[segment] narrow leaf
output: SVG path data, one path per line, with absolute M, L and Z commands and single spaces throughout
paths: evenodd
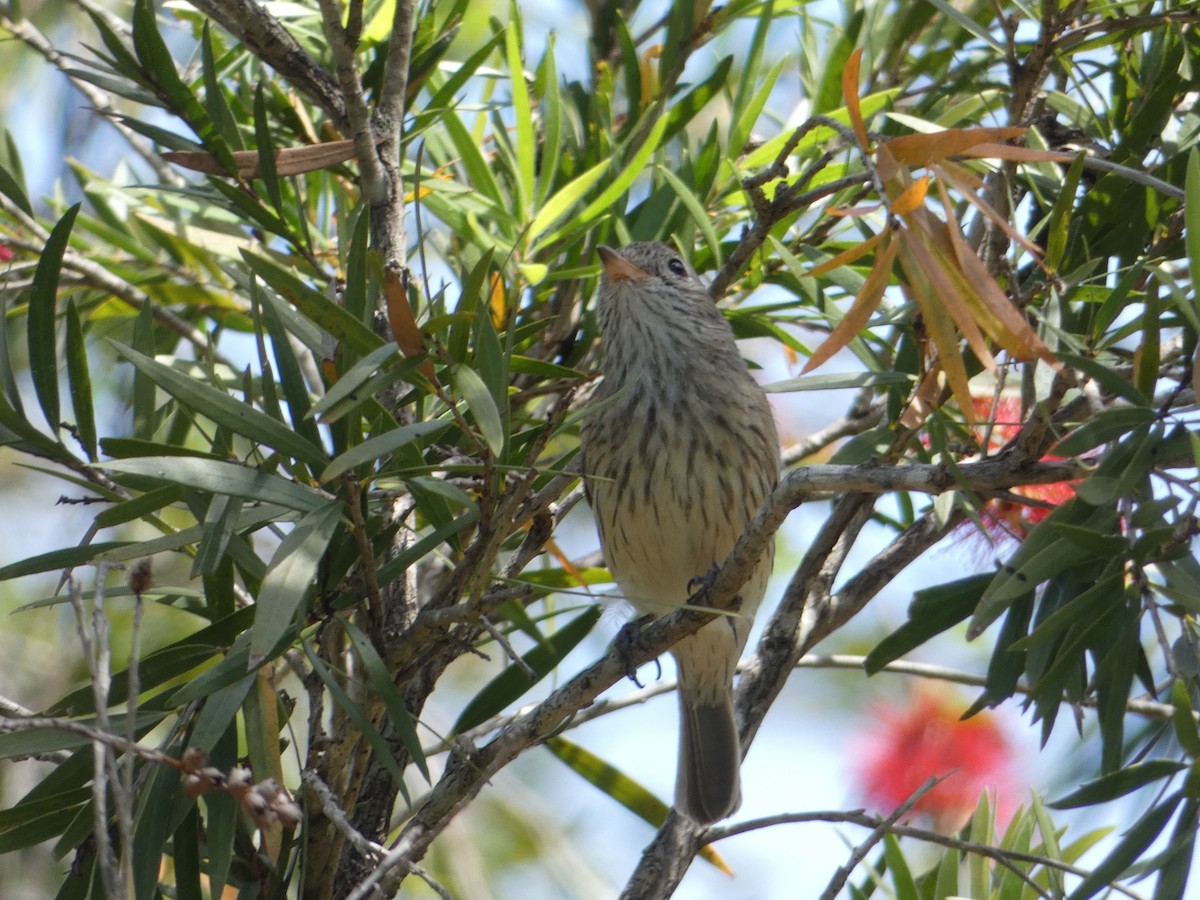
M 38 400 L 52 434 L 57 434 L 60 422 L 56 338 L 56 304 L 61 266 L 73 225 L 81 205 L 77 204 L 69 209 L 51 231 L 36 268 L 30 289 L 27 328 L 28 347 L 31 375 Z
M 459 365 L 453 369 L 453 380 L 456 391 L 462 396 L 471 412 L 488 448 L 492 454 L 498 457 L 502 454 L 507 435 L 504 428 L 499 410 L 494 399 L 479 374 L 467 366 Z
M 552 635 L 546 637 L 543 642 L 521 657 L 526 666 L 510 665 L 480 691 L 467 705 L 452 728 L 452 733 L 460 734 L 486 721 L 523 695 L 536 683 L 555 668 L 578 643 L 592 630 L 600 615 L 600 606 L 592 606 Z M 532 670 L 536 676 L 532 682 L 528 676 L 528 670 Z
M 304 512 L 310 512 L 324 505 L 326 501 L 321 494 L 279 476 L 254 468 L 226 462 L 193 457 L 140 457 L 99 463 L 99 467 L 115 472 L 151 477 L 169 484 L 180 484 L 219 494 L 227 494 L 249 500 L 257 500 Z
M 183 407 L 205 417 L 222 426 L 255 442 L 274 448 L 289 457 L 322 468 L 329 460 L 323 448 L 315 445 L 284 423 L 271 417 L 225 392 L 115 342 L 111 345 L 139 371 L 180 402 Z
M 341 521 L 344 510 L 342 503 L 332 502 L 312 510 L 300 520 L 276 550 L 257 597 L 255 621 L 251 631 L 249 659 L 250 668 L 258 665 L 283 639 L 296 616 L 296 612 L 312 594 L 319 565 Z

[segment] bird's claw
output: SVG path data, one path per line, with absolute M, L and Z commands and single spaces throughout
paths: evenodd
M 689 601 L 704 596 L 712 587 L 720 571 L 720 564 L 714 563 L 707 573 L 693 577 L 688 581 L 687 588 L 689 596 Z
M 639 689 L 645 687 L 637 678 L 637 666 L 634 662 L 635 652 L 643 645 L 642 629 L 654 619 L 653 615 L 647 614 L 625 624 L 617 634 L 613 644 L 624 668 L 625 674 Z M 656 678 L 661 677 L 661 665 L 656 658 L 655 662 L 657 669 Z

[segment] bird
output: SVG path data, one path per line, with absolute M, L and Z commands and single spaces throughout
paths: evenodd
M 776 486 L 780 469 L 779 443 L 769 402 L 740 354 L 731 327 L 690 265 L 668 243 L 640 242 L 620 248 L 598 247 L 602 270 L 595 313 L 601 340 L 601 379 L 581 424 L 581 465 L 586 493 L 597 524 L 604 560 L 623 597 L 642 615 L 662 616 L 688 602 L 703 604 L 703 589 Z M 709 825 L 729 816 L 739 807 L 741 750 L 732 702 L 734 672 L 771 572 L 774 548 L 767 548 L 740 592 L 735 613 L 720 615 L 671 647 L 678 674 L 680 731 L 674 807 L 698 825 Z

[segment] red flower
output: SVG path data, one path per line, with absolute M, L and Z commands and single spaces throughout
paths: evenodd
M 962 707 L 949 696 L 927 687 L 918 691 L 902 708 L 876 708 L 874 725 L 856 741 L 853 757 L 859 792 L 869 806 L 887 815 L 902 804 L 933 776 L 944 779 L 921 797 L 913 808 L 912 816 L 927 818 L 935 828 L 948 834 L 962 827 L 985 791 L 993 792 L 999 823 L 1015 801 L 1017 784 L 1014 771 L 1014 754 L 995 716 L 984 712 L 962 721 Z
M 14 256 L 12 249 L 8 246 L 0 243 L 0 262 L 7 262 L 12 260 Z

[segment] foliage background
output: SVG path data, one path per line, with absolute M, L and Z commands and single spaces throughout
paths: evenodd
M 960 203 L 957 213 L 1001 284 L 1030 305 L 1045 341 L 1082 357 L 1092 394 L 1054 396 L 1047 379 L 1011 369 L 1008 384 L 1023 395 L 1022 421 L 1044 422 L 1045 442 L 1077 430 L 1076 450 L 1118 461 L 1091 480 L 1092 499 L 1115 515 L 1040 532 L 1052 558 L 1083 546 L 1079 565 L 1052 570 L 1043 612 L 1085 596 L 1098 557 L 1117 557 L 1125 568 L 1102 598 L 1129 613 L 1109 634 L 1043 632 L 1069 677 L 1043 681 L 1037 710 L 1053 721 L 1056 696 L 1080 701 L 1098 688 L 1110 712 L 1099 728 L 1090 712 L 1078 740 L 1064 710 L 1051 746 L 1069 746 L 1068 764 L 1036 786 L 1055 795 L 1109 772 L 1093 800 L 1121 796 L 1145 775 L 1148 789 L 1074 820 L 1070 837 L 1152 816 L 1154 851 L 1112 838 L 1085 860 L 1113 880 L 1138 860 L 1165 871 L 1157 896 L 1181 892 L 1197 816 L 1195 791 L 1171 765 L 1131 770 L 1145 755 L 1192 765 L 1197 743 L 1183 716 L 1172 729 L 1122 714 L 1143 645 L 1156 698 L 1185 709 L 1194 690 L 1194 459 L 1176 424 L 1191 426 L 1195 299 L 1183 236 L 1185 165 L 1197 134 L 1195 13 L 1181 5 L 851 5 L 735 2 L 711 11 L 701 5 L 599 4 L 572 9 L 442 4 L 419 8 L 406 148 L 406 213 L 415 317 L 434 346 L 441 394 L 407 368 L 379 397 L 419 420 L 463 416 L 413 445 L 421 454 L 364 456 L 341 496 L 371 496 L 365 521 L 317 522 L 317 535 L 346 548 L 363 532 L 384 552 L 388 490 L 420 501 L 410 524 L 426 531 L 488 510 L 525 469 L 530 442 L 549 419 L 537 488 L 571 458 L 574 434 L 547 403 L 592 366 L 589 316 L 596 243 L 673 236 L 709 272 L 736 253 L 748 223 L 769 222 L 728 293 L 735 327 L 770 382 L 789 378 L 868 282 L 875 255 L 811 280 L 812 266 L 887 226 L 882 213 L 836 219 L 804 205 L 772 219 L 739 180 L 765 170 L 780 146 L 747 144 L 786 134 L 813 114 L 845 112 L 842 75 L 853 47 L 866 49 L 861 88 L 869 126 L 892 136 L 938 126 L 1034 124 L 1029 146 L 1089 149 L 1122 168 L 1110 174 L 1039 161 L 989 181 L 988 199 L 1003 211 L 1005 189 L 1019 199 L 1010 215 L 1052 253 L 1052 278 L 1018 248 L 990 256 L 981 217 Z M 55 465 L 99 491 L 153 491 L 136 462 L 185 445 L 196 458 L 234 456 L 309 485 L 318 473 L 306 447 L 286 446 L 188 382 L 243 398 L 302 435 L 313 426 L 288 413 L 300 378 L 279 357 L 327 352 L 314 320 L 341 339 L 340 378 L 378 342 L 363 325 L 389 282 L 374 252 L 398 237 L 363 202 L 355 163 L 290 179 L 184 178 L 83 107 L 41 56 L 8 44 L 4 228 L 14 257 L 5 280 L 5 396 L 41 436 L 4 420 L 5 575 L 18 576 L 24 558 L 75 544 L 95 520 L 93 506 L 48 507 L 49 497 L 83 495 L 16 464 Z M 145 138 L 179 149 L 200 134 L 209 153 L 333 140 L 330 118 L 213 26 L 206 61 L 201 15 L 175 4 L 159 14 L 163 45 L 126 8 L 2 4 L 6 29 L 30 24 L 79 56 L 61 60 Z M 437 839 L 424 865 L 457 895 L 609 894 L 627 878 L 652 831 L 534 747 Z M 187 637 L 261 586 L 263 570 L 296 516 L 286 512 L 229 552 L 229 510 L 199 483 L 100 538 L 134 542 L 109 558 L 137 560 L 157 535 L 201 524 L 185 554 L 160 553 L 139 631 L 142 655 Z M 890 444 L 923 370 L 912 301 L 893 286 L 865 336 L 827 368 L 869 374 L 869 391 L 778 394 L 790 458 L 826 460 L 841 438 L 862 434 L 834 459 L 857 464 Z M 793 675 L 748 758 L 745 817 L 858 803 L 839 758 L 846 707 L 872 714 L 865 696 L 896 690 L 890 682 L 806 671 Z M 8 882 L 82 888 L 62 875 L 91 819 L 83 783 L 52 810 L 14 804 L 62 759 L 4 764 Z M 81 713 L 53 703 L 88 680 L 68 605 L 60 603 L 14 615 L 5 626 L 7 695 L 30 709 Z M 720 844 L 744 896 L 783 895 L 803 870 L 819 891 L 848 852 L 827 824 L 770 829 Z M 912 593 L 1012 558 L 1015 548 L 954 530 L 944 547 L 896 580 L 828 649 L 864 653 L 905 622 Z M 674 736 L 665 698 L 599 719 L 566 735 L 666 797 Z M 1034 606 L 1016 593 L 1016 610 L 967 650 L 958 625 L 924 657 L 985 673 L 996 700 L 1019 674 L 1044 674 L 1051 658 L 982 657 L 1022 636 Z M 280 749 L 264 722 L 277 685 L 302 705 L 303 686 L 249 681 L 224 753 L 274 766 L 299 796 L 295 731 Z M 442 736 L 505 659 L 487 635 L 465 630 L 459 640 L 482 642 L 488 663 L 457 651 L 420 719 Z M 329 661 L 365 681 L 364 662 L 319 626 L 324 603 L 361 604 L 369 590 L 353 552 L 334 564 L 331 592 L 295 623 Z M 927 502 L 919 491 L 886 498 L 860 536 L 837 587 L 921 517 Z M 172 695 L 184 673 L 155 682 L 149 666 L 145 712 L 164 723 L 147 741 L 177 753 L 200 712 Z M 416 588 L 426 601 L 450 571 L 464 579 L 447 597 L 480 596 L 491 561 L 450 545 L 429 554 Z M 825 129 L 795 151 L 792 176 L 810 166 L 816 185 L 864 171 L 847 138 Z M 971 437 L 951 402 L 921 438 L 896 442 L 907 463 L 971 456 Z M 234 843 L 233 879 L 270 892 L 279 884 L 247 864 L 253 827 L 203 800 L 207 828 Z M 825 501 L 802 506 L 782 532 L 779 594 L 830 515 Z M 359 62 L 372 104 L 383 92 L 390 11 L 368 4 Z M 387 413 L 361 398 L 319 441 L 340 452 L 393 428 Z M 596 563 L 587 512 L 580 507 L 555 529 L 555 542 L 577 566 Z M 617 621 L 608 615 L 554 670 L 559 686 L 602 655 Z M 332 73 L 317 6 L 272 7 Z M 81 198 L 66 265 L 33 278 L 51 227 Z M 114 483 L 81 466 L 90 444 L 80 405 L 92 408 L 103 455 L 134 461 Z M 115 669 L 127 661 L 134 606 L 118 575 L 111 578 Z M 589 599 L 571 591 L 532 605 L 544 635 L 556 634 Z M 358 326 L 339 320 L 319 293 L 334 272 L 347 276 Z M 1004 839 L 976 831 L 982 841 L 1056 855 L 1028 817 Z M 4 583 L 10 608 L 53 593 L 56 574 Z M 681 893 L 730 890 L 713 866 L 697 862 Z M 1023 889 L 965 869 L 959 888 L 975 897 Z M 492 616 L 524 653 L 532 626 L 510 605 Z M 572 584 L 576 574 L 551 555 L 530 566 L 544 585 Z M 966 516 L 976 501 L 966 489 L 943 494 L 934 518 Z M 888 845 L 886 885 L 902 896 L 911 892 L 898 851 Z M 54 393 L 85 445 L 44 421 Z M 872 201 L 858 179 L 831 199 L 842 208 Z M 111 297 L 119 284 L 145 293 L 142 317 Z M 139 823 L 170 807 L 161 795 L 140 793 Z M 649 799 L 624 782 L 608 789 L 653 816 Z M 839 412 L 870 396 L 887 422 Z M 156 854 L 129 862 L 139 886 L 158 868 Z M 55 856 L 19 849 L 67 830 Z M 1044 891 L 1087 893 L 1077 878 L 1060 885 L 1041 871 Z M 160 359 L 134 369 L 116 343 Z M 366 617 L 358 621 L 373 639 L 394 626 Z M 939 858 L 904 843 L 915 869 Z M 1146 169 L 1176 194 L 1130 180 Z M 914 616 L 921 639 L 948 625 Z M 31 228 L 19 194 L 25 193 L 44 230 Z M 176 85 L 162 59 L 167 48 L 184 79 Z M 502 562 L 519 553 L 519 533 L 502 545 Z M 813 847 L 815 864 L 796 863 L 797 845 Z M 521 705 L 547 695 L 545 683 L 518 698 Z M 629 20 L 628 36 L 594 25 Z M 263 387 L 264 360 L 282 388 Z M 257 649 L 280 652 L 258 627 Z M 587 41 L 605 66 L 584 64 Z M 85 336 L 89 379 L 77 368 Z

